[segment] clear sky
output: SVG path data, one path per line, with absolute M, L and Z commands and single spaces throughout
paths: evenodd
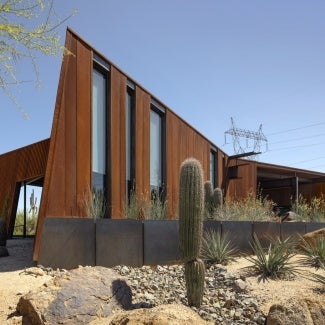
M 237 127 L 246 130 L 257 131 L 261 123 L 268 142 L 268 151 L 258 156 L 258 161 L 325 172 L 325 0 L 219 0 L 56 0 L 56 9 L 63 18 L 75 9 L 79 11 L 59 30 L 64 43 L 66 24 L 129 75 L 228 154 L 233 154 L 232 138 L 228 136 L 226 145 L 224 132 L 232 126 L 229 118 L 233 117 Z M 52 121 L 61 62 L 60 58 L 38 57 L 42 89 L 36 89 L 33 83 L 25 83 L 20 86 L 17 98 L 30 117 L 27 121 L 4 94 L 0 92 L 0 154 L 49 137 Z M 31 80 L 30 68 L 23 64 L 18 67 L 24 80 Z M 252 142 L 248 141 L 247 151 L 251 151 Z M 266 151 L 263 142 L 261 149 Z

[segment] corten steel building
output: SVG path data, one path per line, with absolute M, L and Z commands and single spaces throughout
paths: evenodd
M 69 28 L 66 35 L 66 48 L 73 54 L 65 56 L 62 64 L 58 88 L 51 134 L 50 138 L 5 154 L 0 156 L 0 207 L 5 213 L 9 236 L 12 235 L 15 222 L 18 198 L 21 184 L 30 184 L 43 187 L 35 239 L 34 260 L 38 260 L 38 255 L 44 219 L 54 217 L 87 217 L 84 201 L 86 192 L 93 188 L 104 190 L 108 203 L 105 218 L 124 218 L 123 207 L 132 188 L 138 193 L 149 196 L 153 189 L 163 194 L 168 201 L 168 218 L 174 218 L 177 207 L 178 193 L 178 178 L 180 165 L 187 157 L 195 157 L 201 162 L 206 180 L 211 180 L 214 186 L 222 188 L 226 197 L 245 197 L 250 190 L 256 191 L 258 185 L 269 198 L 282 205 L 289 204 L 290 198 L 298 192 L 307 197 L 317 196 L 325 192 L 325 174 L 286 167 L 245 160 L 235 156 L 229 156 L 201 134 L 135 81 L 113 64 Z

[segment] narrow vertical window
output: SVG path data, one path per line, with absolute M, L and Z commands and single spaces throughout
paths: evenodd
M 213 150 L 211 150 L 210 153 L 210 180 L 214 189 L 215 188 L 218 186 L 218 177 L 217 170 L 218 172 L 217 163 L 217 152 Z
M 93 83 L 92 106 L 92 161 L 93 183 L 93 189 L 97 190 L 101 190 L 105 193 L 106 165 L 107 156 L 106 149 L 106 138 L 107 126 L 106 119 L 107 95 L 106 91 L 107 87 L 107 79 L 104 73 L 94 68 L 93 73 Z
M 135 160 L 134 162 L 135 154 L 135 125 L 134 120 L 135 122 L 134 97 L 134 91 L 131 87 L 127 87 L 126 102 L 126 168 L 127 196 L 127 200 L 130 196 L 130 194 L 133 189 L 135 181 Z
M 161 195 L 165 184 L 164 177 L 165 173 L 164 169 L 165 163 L 164 133 L 164 115 L 159 110 L 155 110 L 153 106 L 150 113 L 150 185 L 151 193 L 152 195 L 154 190 L 158 195 Z

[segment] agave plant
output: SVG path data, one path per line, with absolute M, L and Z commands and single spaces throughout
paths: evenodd
M 221 235 L 221 231 L 208 230 L 204 235 L 202 239 L 201 258 L 208 264 L 214 264 L 214 263 L 226 265 L 228 263 L 234 260 L 237 252 L 230 239 L 228 234 Z
M 289 237 L 282 241 L 279 238 L 275 239 L 270 239 L 270 244 L 267 250 L 263 249 L 263 248 L 255 232 L 253 236 L 253 241 L 250 243 L 254 253 L 254 256 L 248 256 L 245 258 L 253 264 L 250 268 L 252 268 L 257 274 L 261 274 L 265 278 L 279 278 L 287 276 L 292 275 L 298 274 L 299 272 L 295 264 L 289 261 L 295 254 L 294 249 L 296 244 L 292 237 Z
M 304 256 L 298 260 L 304 265 L 309 266 L 316 268 L 316 270 L 320 268 L 325 269 L 325 240 L 324 236 L 320 237 L 314 239 L 309 242 L 304 237 L 300 236 L 300 253 Z
M 324 276 L 320 274 L 312 273 L 310 272 L 306 277 L 316 283 L 320 285 L 325 289 L 325 276 Z

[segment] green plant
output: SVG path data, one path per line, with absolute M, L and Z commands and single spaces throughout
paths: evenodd
M 204 183 L 204 218 L 207 219 L 213 219 L 213 218 L 217 219 L 217 215 L 220 214 L 222 208 L 223 202 L 223 196 L 222 191 L 220 188 L 216 188 L 213 190 L 212 184 L 209 180 Z
M 258 192 L 257 197 L 254 192 L 250 191 L 245 198 L 240 200 L 228 199 L 223 206 L 222 211 L 219 215 L 224 220 L 233 220 L 242 221 L 246 220 L 251 221 L 270 221 L 274 220 L 274 216 L 273 209 L 274 203 L 266 198 L 268 197 L 263 197 L 260 191 Z
M 94 218 L 95 222 L 98 218 L 102 218 L 105 214 L 107 205 L 106 200 L 106 198 L 103 190 L 99 189 L 93 189 L 91 192 L 90 188 L 86 194 L 85 193 L 84 204 L 87 215 L 88 216 Z
M 308 279 L 320 285 L 325 289 L 325 276 L 323 276 L 323 275 L 310 272 L 309 272 L 307 276 L 305 277 Z
M 299 246 L 300 250 L 300 253 L 304 256 L 299 259 L 299 260 L 303 265 L 315 267 L 317 269 L 321 268 L 325 270 L 325 240 L 324 236 L 315 238 L 309 242 L 304 237 L 300 236 L 299 240 L 300 240 Z
M 323 194 L 322 194 L 318 197 L 312 197 L 309 201 L 300 194 L 298 197 L 298 200 L 293 200 L 291 197 L 291 202 L 292 210 L 295 212 L 297 220 L 311 221 L 320 222 L 324 222 L 325 220 L 325 198 Z
M 290 260 L 295 254 L 294 249 L 296 244 L 292 237 L 289 237 L 284 240 L 276 239 L 271 239 L 270 238 L 271 242 L 267 250 L 264 250 L 255 232 L 253 236 L 253 241 L 250 243 L 254 253 L 254 256 L 247 256 L 246 259 L 254 265 L 248 267 L 253 269 L 257 274 L 261 274 L 263 278 L 279 278 L 291 275 L 297 274 L 298 270 L 295 264 L 291 263 Z
M 183 162 L 180 170 L 179 189 L 179 224 L 180 252 L 181 258 L 185 264 L 185 278 L 186 282 L 188 305 L 198 307 L 201 305 L 203 297 L 205 268 L 203 261 L 199 257 L 201 246 L 202 237 L 203 197 L 203 173 L 201 165 L 195 158 L 189 158 Z
M 228 233 L 221 235 L 221 232 L 219 231 L 208 230 L 204 235 L 202 241 L 201 256 L 204 261 L 209 264 L 213 264 L 216 263 L 225 265 L 229 262 L 234 260 L 234 257 L 237 251 L 232 244 Z
M 31 236 L 35 235 L 37 223 L 38 215 L 34 213 L 26 213 L 26 234 L 27 236 Z M 24 211 L 22 210 L 18 210 L 16 214 L 15 225 L 13 235 L 16 236 L 22 236 L 24 233 Z
M 167 211 L 167 201 L 162 199 L 162 197 L 157 195 L 151 195 L 151 199 L 147 199 L 148 195 L 141 194 L 137 195 L 135 190 L 131 190 L 129 198 L 128 203 L 124 203 L 124 214 L 126 218 L 130 219 L 161 220 L 166 219 Z

